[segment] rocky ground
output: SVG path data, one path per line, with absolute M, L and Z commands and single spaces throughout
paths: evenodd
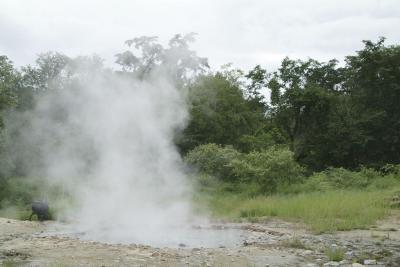
M 58 235 L 46 235 L 46 231 L 54 222 L 41 223 L 0 218 L 0 265 L 7 266 L 311 266 L 400 266 L 400 228 L 399 215 L 394 214 L 390 218 L 367 230 L 357 230 L 327 234 L 315 235 L 299 224 L 273 220 L 262 223 L 229 223 L 217 224 L 213 226 L 216 230 L 233 229 L 240 229 L 243 233 L 243 241 L 240 245 L 214 248 L 190 248 L 184 246 L 177 248 L 158 248 L 142 245 L 107 244 L 98 242 L 80 240 L 73 237 Z M 335 257 L 337 261 L 330 261 Z

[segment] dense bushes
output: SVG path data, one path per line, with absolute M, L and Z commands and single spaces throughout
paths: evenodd
M 222 180 L 226 181 L 230 180 L 232 181 L 235 177 L 233 170 L 232 161 L 238 160 L 242 157 L 241 153 L 229 146 L 225 147 L 219 146 L 215 144 L 207 144 L 198 146 L 188 153 L 185 158 L 186 162 L 196 167 L 203 173 L 214 176 Z
M 394 171 L 384 173 L 368 168 L 363 168 L 359 171 L 352 171 L 342 168 L 328 168 L 327 170 L 315 173 L 305 180 L 305 182 L 300 184 L 294 185 L 288 191 L 292 193 L 306 192 L 325 191 L 337 189 L 343 190 L 346 189 L 389 189 L 400 185 L 400 175 Z
M 303 168 L 294 160 L 293 153 L 288 148 L 271 147 L 271 148 L 258 152 L 257 150 L 244 155 L 242 161 L 235 161 L 231 164 L 234 166 L 234 172 L 240 180 L 249 181 L 249 182 L 254 181 L 259 184 L 261 192 L 271 193 L 276 192 L 279 186 L 287 186 L 287 185 L 300 182 L 303 178 Z
M 253 151 L 249 153 L 242 153 L 229 146 L 224 147 L 214 144 L 207 144 L 198 146 L 187 154 L 185 161 L 191 165 L 196 167 L 200 173 L 198 180 L 201 186 L 208 187 L 215 187 L 219 185 L 221 190 L 221 182 L 223 188 L 232 191 L 232 187 L 236 187 L 238 192 L 251 192 L 252 194 L 293 193 L 323 191 L 338 189 L 386 189 L 391 188 L 400 184 L 400 177 L 399 166 L 395 165 L 386 166 L 381 172 L 370 168 L 363 168 L 358 171 L 352 171 L 342 168 L 329 168 L 324 171 L 317 172 L 306 178 L 304 174 L 305 170 L 294 159 L 294 153 L 287 148 L 280 146 L 275 146 L 259 151 Z
M 299 183 L 303 178 L 303 168 L 294 160 L 292 151 L 284 147 L 273 147 L 260 151 L 254 151 L 246 154 L 239 152 L 231 147 L 224 147 L 213 144 L 205 144 L 197 147 L 188 153 L 185 159 L 186 162 L 196 167 L 204 174 L 215 176 L 219 181 L 230 182 L 240 184 L 257 185 L 259 193 L 271 193 L 276 192 L 279 186 L 283 186 L 294 183 Z M 205 180 L 203 175 L 202 180 Z

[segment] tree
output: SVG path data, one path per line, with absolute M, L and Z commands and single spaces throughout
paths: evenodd
M 185 152 L 201 144 L 212 143 L 223 145 L 232 145 L 237 147 L 239 144 L 239 139 L 244 135 L 253 135 L 261 128 L 264 117 L 262 113 L 253 112 L 244 97 L 243 92 L 238 85 L 230 81 L 220 72 L 215 74 L 201 76 L 194 82 L 189 87 L 190 116 L 191 118 L 189 124 L 182 134 L 178 143 L 183 152 Z
M 195 33 L 190 33 L 185 35 L 177 34 L 169 41 L 167 49 L 158 43 L 158 39 L 155 35 L 150 37 L 144 36 L 135 38 L 125 41 L 126 45 L 135 49 L 135 51 L 128 50 L 116 55 L 117 58 L 116 63 L 122 66 L 122 71 L 132 73 L 138 78 L 143 79 L 148 78 L 152 73 L 156 73 L 161 71 L 167 74 L 176 84 L 181 85 L 194 76 L 202 73 L 209 68 L 208 63 L 206 58 L 198 57 L 195 51 L 190 49 L 189 44 L 194 41 Z
M 333 163 L 330 150 L 333 148 L 328 146 L 331 127 L 330 122 L 339 98 L 342 93 L 340 86 L 342 82 L 343 72 L 342 68 L 337 68 L 337 60 L 332 60 L 326 63 L 322 63 L 312 59 L 305 61 L 286 58 L 282 62 L 281 66 L 278 71 L 270 75 L 268 79 L 265 83 L 271 92 L 269 115 L 277 127 L 287 134 L 289 139 L 289 143 L 296 159 L 315 171 L 321 169 Z
M 357 115 L 357 126 L 362 136 L 361 145 L 357 150 L 358 163 L 366 165 L 381 166 L 386 163 L 400 163 L 400 67 L 400 46 L 384 46 L 385 38 L 380 38 L 376 43 L 369 41 L 364 41 L 365 47 L 354 56 L 350 56 L 346 58 L 347 75 L 346 80 L 345 87 L 356 110 Z
M 10 107 L 11 106 L 16 104 L 17 100 L 15 93 L 15 89 L 19 86 L 20 78 L 18 72 L 14 68 L 11 61 L 5 56 L 0 56 L 0 128 L 4 125 L 1 116 L 1 112 Z
M 4 176 L 12 166 L 10 158 L 5 149 L 5 141 L 6 137 L 4 133 L 4 123 L 3 118 L 4 112 L 13 106 L 17 105 L 17 97 L 14 90 L 20 86 L 20 75 L 14 68 L 11 61 L 5 56 L 0 56 L 0 197 L 3 192 L 1 192 L 5 185 L 6 181 L 4 178 Z

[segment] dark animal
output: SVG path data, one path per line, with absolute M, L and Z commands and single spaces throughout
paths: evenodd
M 29 218 L 30 221 L 33 215 L 37 215 L 38 220 L 41 221 L 47 220 L 50 218 L 49 215 L 49 207 L 47 203 L 45 202 L 44 202 L 37 201 L 33 202 L 31 207 L 32 209 L 32 213 Z

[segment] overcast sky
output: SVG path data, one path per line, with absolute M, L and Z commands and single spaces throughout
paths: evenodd
M 143 35 L 158 35 L 161 41 L 165 42 L 176 33 L 198 32 L 197 41 L 193 46 L 200 56 L 208 57 L 212 67 L 216 68 L 225 63 L 232 62 L 235 66 L 247 69 L 259 63 L 270 70 L 277 67 L 283 57 L 305 58 L 309 57 L 325 60 L 332 58 L 342 59 L 362 47 L 361 39 L 377 40 L 378 36 L 386 36 L 388 44 L 400 43 L 400 0 L 284 0 L 276 1 L 260 0 L 256 1 L 248 0 L 34 0 L 0 0 L 0 54 L 5 54 L 18 65 L 32 63 L 39 52 L 59 51 L 71 56 L 98 53 L 111 65 L 115 54 L 125 49 L 124 40 Z

